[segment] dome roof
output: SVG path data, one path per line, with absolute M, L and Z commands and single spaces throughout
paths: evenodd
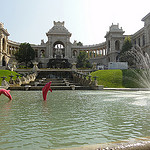
M 47 37 L 49 35 L 55 35 L 53 34 L 62 35 L 67 35 L 71 36 L 71 34 L 64 26 L 64 21 L 62 22 L 59 21 L 57 22 L 54 21 L 54 26 L 46 33 Z

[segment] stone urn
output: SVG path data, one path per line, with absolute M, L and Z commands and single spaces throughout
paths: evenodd
M 76 71 L 78 69 L 76 67 L 76 63 L 72 63 L 72 70 Z
M 96 66 L 98 65 L 94 62 L 93 64 L 92 62 L 93 67 L 92 68 L 93 70 L 97 70 Z
M 17 69 L 16 66 L 17 62 L 12 62 L 12 66 L 11 71 L 15 71 Z
M 33 66 L 34 65 L 32 70 L 34 71 L 32 72 L 37 72 L 38 68 L 39 69 L 37 65 L 38 65 L 38 62 L 33 62 Z

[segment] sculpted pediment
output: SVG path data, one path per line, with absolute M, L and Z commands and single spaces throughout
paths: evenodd
M 57 21 L 59 22 L 54 21 L 54 26 L 47 32 L 47 36 L 50 35 L 56 34 L 59 35 L 67 35 L 71 36 L 71 33 L 65 28 L 64 23 L 66 22 L 62 21 L 64 22 Z

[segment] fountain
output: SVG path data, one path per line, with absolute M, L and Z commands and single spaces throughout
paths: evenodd
M 103 91 L 88 90 L 56 90 L 51 93 L 48 93 L 47 101 L 43 101 L 42 95 L 42 91 L 10 91 L 13 98 L 13 102 L 7 102 L 5 97 L 0 96 L 0 129 L 1 127 L 0 136 L 0 149 L 42 149 L 40 150 L 49 149 L 60 149 L 60 148 L 73 150 L 86 149 L 100 150 L 123 149 L 125 150 L 130 149 L 144 149 L 146 145 L 148 150 L 150 146 L 150 118 L 149 120 L 150 112 L 150 95 L 149 91 L 109 91 L 101 90 Z M 139 82 L 140 86 L 150 88 L 150 71 L 149 67 L 150 65 L 148 53 L 143 53 L 140 48 L 133 48 L 131 52 L 126 52 L 136 60 L 135 66 L 139 69 L 132 69 L 139 79 L 133 79 Z M 75 80 L 86 78 L 81 74 L 75 74 Z M 47 80 L 43 78 L 41 83 L 38 82 L 33 86 L 37 86 Z M 87 83 L 92 83 L 90 74 Z M 94 84 L 97 85 L 96 79 L 97 77 L 95 76 Z M 73 85 L 70 85 L 72 89 L 77 88 Z M 67 81 L 65 78 L 63 84 Z M 30 86 L 25 88 L 31 88 Z
M 132 59 L 132 64 L 133 62 L 134 66 L 135 67 L 131 68 L 132 72 L 136 75 L 136 78 L 130 78 L 130 80 L 135 81 L 133 82 L 138 83 L 139 87 L 143 88 L 147 88 L 150 89 L 150 59 L 149 55 L 145 52 L 141 50 L 141 48 L 137 45 L 134 47 L 129 51 L 125 52 L 125 56 L 126 55 L 130 58 Z
M 134 91 L 130 92 L 124 91 L 109 91 L 101 90 L 103 91 L 87 90 L 54 90 L 52 93 L 48 92 L 47 101 L 43 101 L 42 95 L 42 91 L 10 91 L 13 101 L 9 102 L 7 97 L 1 96 L 0 99 L 0 138 L 0 149 L 38 149 L 42 150 L 47 149 L 58 149 L 62 148 L 64 149 L 70 148 L 80 150 L 83 146 L 87 146 L 83 149 L 89 149 L 90 146 L 95 145 L 91 150 L 97 150 L 108 147 L 111 148 L 121 149 L 123 146 L 127 148 L 133 146 L 143 144 L 143 145 L 147 144 L 150 140 L 147 136 L 150 136 L 150 118 L 149 120 L 150 112 L 149 91 Z M 107 143 L 104 145 L 101 143 Z

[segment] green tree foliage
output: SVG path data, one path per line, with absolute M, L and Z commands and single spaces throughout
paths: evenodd
M 87 53 L 83 51 L 81 51 L 78 56 L 77 59 L 77 68 L 91 68 L 92 66 L 87 57 Z
M 120 61 L 123 62 L 128 62 L 128 65 L 131 66 L 134 64 L 132 56 L 128 54 L 130 53 L 127 52 L 131 51 L 132 45 L 131 39 L 130 36 L 127 36 L 124 41 L 122 48 L 122 50 L 120 54 Z
M 83 43 L 79 42 L 78 41 L 77 46 L 83 46 Z
M 126 36 L 123 44 L 121 53 L 123 53 L 127 51 L 131 50 L 132 46 L 131 40 L 130 36 L 127 36 L 127 38 Z
M 33 59 L 34 61 L 35 56 L 35 52 L 29 43 L 21 43 L 19 47 L 19 50 L 15 53 L 15 57 L 18 62 L 20 63 L 24 62 L 22 63 L 25 63 L 26 67 L 27 68 L 29 61 L 30 63 Z

